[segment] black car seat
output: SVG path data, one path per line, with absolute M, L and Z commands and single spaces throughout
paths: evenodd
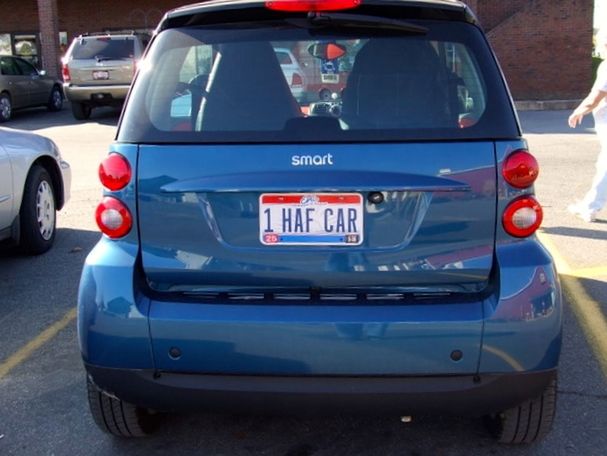
M 355 129 L 444 128 L 454 127 L 457 123 L 457 116 L 453 111 L 446 67 L 442 65 L 435 49 L 428 41 L 409 37 L 400 39 L 391 38 L 387 39 L 377 38 L 369 40 L 358 53 L 343 94 L 341 119 L 346 128 Z
M 269 42 L 227 43 L 220 48 L 218 57 L 210 74 L 205 97 L 201 103 L 197 129 L 203 131 L 281 131 L 288 120 L 302 116 L 301 110 L 291 92 L 274 51 Z

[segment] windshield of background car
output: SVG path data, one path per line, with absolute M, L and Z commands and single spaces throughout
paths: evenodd
M 311 29 L 279 22 L 169 29 L 158 34 L 142 66 L 122 119 L 118 135 L 118 141 L 142 143 L 202 143 L 327 142 L 418 140 L 453 140 L 511 138 L 519 135 L 516 119 L 499 69 L 482 33 L 477 27 L 467 23 L 417 20 L 413 29 L 383 31 L 366 27 L 338 27 Z M 285 55 L 296 60 L 295 65 L 285 65 Z
M 89 37 L 87 38 L 77 39 L 74 45 L 71 57 L 73 59 L 101 59 L 110 60 L 133 59 L 134 55 L 134 38 L 130 37 Z

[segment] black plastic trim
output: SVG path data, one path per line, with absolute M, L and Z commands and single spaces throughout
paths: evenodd
M 98 387 L 109 394 L 136 405 L 161 411 L 203 410 L 281 414 L 333 414 L 348 413 L 409 415 L 423 413 L 432 413 L 480 416 L 505 410 L 538 396 L 556 376 L 556 369 L 530 372 L 455 376 L 365 377 L 335 376 L 267 376 L 195 374 L 160 372 L 145 370 L 115 369 L 86 365 L 87 372 Z

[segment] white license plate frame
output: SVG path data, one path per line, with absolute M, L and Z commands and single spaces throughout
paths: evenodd
M 259 196 L 259 238 L 262 245 L 273 246 L 295 245 L 302 246 L 345 246 L 350 247 L 362 245 L 364 238 L 364 199 L 362 194 L 358 193 L 264 193 Z
M 105 70 L 94 70 L 92 73 L 93 80 L 109 80 L 110 76 L 109 71 Z

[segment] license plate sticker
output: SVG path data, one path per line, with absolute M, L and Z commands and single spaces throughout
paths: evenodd
M 109 71 L 108 71 L 96 70 L 98 71 L 93 71 L 92 74 L 94 80 L 105 80 L 109 79 Z
M 259 220 L 261 243 L 265 245 L 335 245 L 352 246 L 361 245 L 363 241 L 363 198 L 361 194 L 353 193 L 300 193 L 296 194 L 261 194 L 259 201 L 260 205 Z

